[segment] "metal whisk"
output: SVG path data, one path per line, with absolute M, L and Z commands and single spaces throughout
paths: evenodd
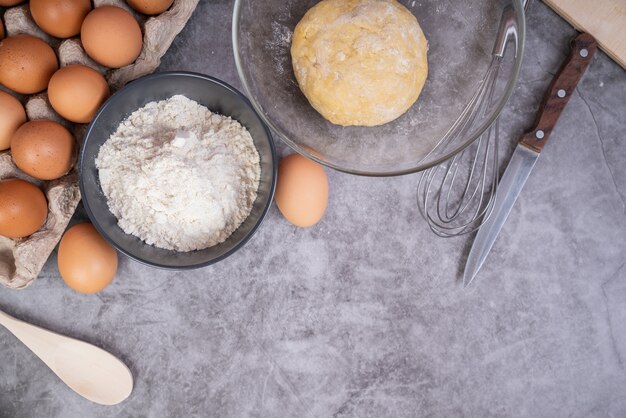
M 475 232 L 491 214 L 497 190 L 499 166 L 498 162 L 499 120 L 497 120 L 471 145 L 449 160 L 422 173 L 418 186 L 418 205 L 421 213 L 434 233 L 442 237 L 451 237 Z M 512 6 L 508 6 L 504 9 L 494 49 L 492 61 L 477 91 L 456 122 L 440 142 L 435 149 L 439 150 L 450 146 L 468 135 L 474 127 L 475 123 L 483 118 L 494 104 L 493 98 L 506 47 L 508 41 L 517 37 L 517 26 Z M 526 0 L 523 7 L 528 8 L 530 0 Z

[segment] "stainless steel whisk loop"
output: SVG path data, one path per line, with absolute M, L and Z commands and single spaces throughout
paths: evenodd
M 498 161 L 499 117 L 493 124 L 471 145 L 445 162 L 422 173 L 417 189 L 419 210 L 433 232 L 442 237 L 452 237 L 475 232 L 491 214 L 497 191 L 499 168 Z M 482 120 L 494 104 L 493 100 L 507 43 L 511 40 L 517 41 L 517 27 L 512 7 L 508 6 L 504 9 L 493 52 L 493 58 L 478 89 L 455 123 L 435 149 L 439 150 L 452 147 L 471 134 L 477 122 Z M 529 0 L 523 2 L 525 9 L 530 4 Z
M 433 232 L 442 237 L 456 236 L 474 232 L 491 213 L 495 199 L 498 176 L 498 158 L 499 124 L 497 118 L 495 123 L 470 146 L 447 161 L 422 173 L 418 186 L 418 200 L 420 212 Z M 465 137 L 477 117 L 484 116 L 491 104 L 501 61 L 501 57 L 494 57 L 481 87 L 472 99 L 457 122 L 438 146 L 444 146 L 459 136 Z

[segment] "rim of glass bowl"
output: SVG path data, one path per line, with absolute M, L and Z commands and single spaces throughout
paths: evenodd
M 238 29 L 242 2 L 247 0 L 235 0 L 232 24 L 232 37 L 234 57 L 238 74 L 250 102 L 263 121 L 267 124 L 278 137 L 296 152 L 323 165 L 341 172 L 362 176 L 377 177 L 388 177 L 406 175 L 422 171 L 438 165 L 451 158 L 469 146 L 485 132 L 495 121 L 500 114 L 510 98 L 520 75 L 524 52 L 526 28 L 523 0 L 510 0 L 514 6 L 516 16 L 519 21 L 517 41 L 518 43 L 511 76 L 508 80 L 503 94 L 493 111 L 464 143 L 440 157 L 430 162 L 421 164 L 408 169 L 383 172 L 364 171 L 357 168 L 343 167 L 317 157 L 291 140 L 266 114 L 263 108 L 257 101 L 250 89 L 250 83 L 245 74 L 241 60 L 240 53 Z

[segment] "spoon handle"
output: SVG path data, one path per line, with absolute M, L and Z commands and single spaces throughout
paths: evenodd
M 88 343 L 60 335 L 14 318 L 0 310 L 0 323 L 31 350 L 36 355 L 65 383 L 78 394 L 91 401 L 103 405 L 115 405 L 126 399 L 133 390 L 133 377 L 127 366 L 111 354 Z

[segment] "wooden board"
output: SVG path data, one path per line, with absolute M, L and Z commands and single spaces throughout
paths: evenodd
M 546 3 L 577 29 L 589 33 L 594 36 L 603 50 L 623 67 L 626 69 L 626 0 L 543 0 Z

